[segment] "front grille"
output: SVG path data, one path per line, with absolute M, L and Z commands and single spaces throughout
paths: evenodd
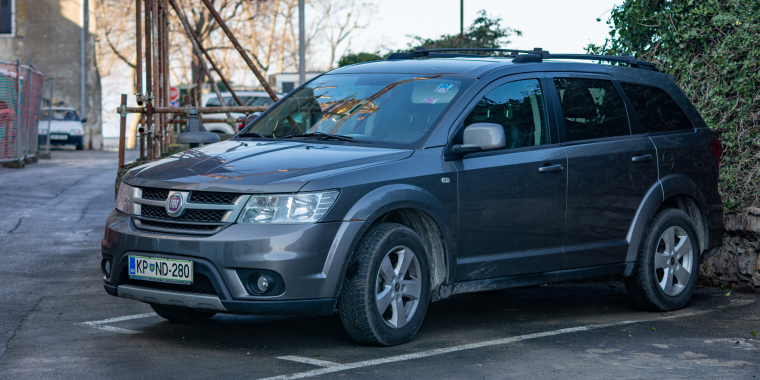
M 243 194 L 225 193 L 198 191 L 173 190 L 154 188 L 142 188 L 142 196 L 135 199 L 136 203 L 140 205 L 140 212 L 133 217 L 136 227 L 143 230 L 167 232 L 194 235 L 212 235 L 222 230 L 234 222 L 234 218 L 243 207 L 247 196 Z M 170 216 L 166 210 L 169 194 L 178 194 L 186 201 L 183 212 L 177 217 Z
M 168 198 L 169 190 L 162 189 L 146 188 L 142 188 L 142 198 L 145 199 L 155 200 L 162 201 L 166 200 Z
M 220 226 L 216 225 L 196 225 L 192 224 L 172 223 L 167 223 L 151 221 L 142 219 L 144 220 L 140 220 L 140 225 L 137 227 L 143 226 L 159 228 L 172 229 L 179 229 L 201 231 L 205 231 L 210 232 L 215 230 Z
M 141 205 L 142 211 L 140 216 L 155 218 L 159 218 L 191 221 L 206 222 L 220 222 L 224 216 L 226 210 L 208 210 L 190 209 L 186 210 L 180 217 L 176 218 L 170 217 L 164 208 L 162 207 L 150 205 Z
M 202 274 L 194 273 L 193 285 L 186 285 L 167 283 L 140 280 L 132 279 L 127 276 L 125 270 L 126 281 L 122 284 L 137 286 L 159 290 L 173 291 L 180 292 L 203 294 L 214 295 L 218 295 L 212 283 L 208 277 Z
M 237 194 L 219 193 L 207 192 L 203 192 L 193 191 L 190 196 L 188 203 L 199 203 L 222 204 L 232 204 L 237 196 Z

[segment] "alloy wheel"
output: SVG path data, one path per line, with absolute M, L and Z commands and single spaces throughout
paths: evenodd
M 415 313 L 419 304 L 422 289 L 421 284 L 421 274 L 419 261 L 412 250 L 403 246 L 399 246 L 390 250 L 385 256 L 382 261 L 376 277 L 376 303 L 379 314 L 385 323 L 392 328 L 402 328 L 411 320 Z
M 666 295 L 675 296 L 681 293 L 686 287 L 692 275 L 694 255 L 692 244 L 688 235 L 683 228 L 676 226 L 671 226 L 664 231 L 659 240 L 655 254 L 654 264 L 656 279 L 660 288 Z

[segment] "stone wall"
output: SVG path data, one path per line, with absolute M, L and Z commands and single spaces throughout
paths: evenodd
M 47 78 L 56 75 L 53 105 L 75 107 L 79 112 L 82 103 L 81 90 L 82 67 L 80 62 L 81 46 L 81 33 L 84 23 L 82 12 L 83 1 L 79 0 L 16 0 L 16 34 L 0 36 L 0 61 L 14 62 L 18 59 L 23 64 L 28 65 L 32 59 L 35 67 L 46 73 Z M 86 34 L 85 101 L 86 114 L 80 116 L 87 119 L 86 127 L 86 144 L 92 136 L 94 148 L 98 148 L 101 134 L 101 88 L 95 53 L 95 1 L 89 0 L 89 16 L 88 29 Z M 50 102 L 49 81 L 43 93 L 43 103 L 46 107 Z
M 751 207 L 740 213 L 725 214 L 724 221 L 727 233 L 723 240 L 723 246 L 717 254 L 702 264 L 700 280 L 703 285 L 728 288 L 740 292 L 760 292 L 760 208 Z

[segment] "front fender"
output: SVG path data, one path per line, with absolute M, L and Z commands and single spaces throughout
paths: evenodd
M 452 256 L 455 251 L 455 240 L 452 219 L 439 199 L 425 189 L 416 186 L 405 184 L 390 184 L 371 191 L 358 200 L 343 217 L 343 222 L 364 222 L 363 227 L 354 237 L 351 246 L 355 247 L 368 228 L 383 215 L 391 211 L 401 209 L 415 209 L 428 215 L 436 225 L 443 240 L 443 248 L 439 258 L 434 251 L 430 255 L 432 281 L 433 289 L 442 284 L 448 284 L 453 275 L 455 270 L 452 266 L 456 261 Z M 341 274 L 345 273 L 349 258 L 345 257 Z M 424 242 L 426 237 L 421 236 Z M 444 299 L 447 294 L 441 295 Z

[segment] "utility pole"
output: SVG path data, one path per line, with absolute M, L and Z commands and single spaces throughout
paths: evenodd
M 82 25 L 80 35 L 80 64 L 81 68 L 80 77 L 80 118 L 86 118 L 86 77 L 87 73 L 86 60 L 86 37 L 88 32 L 89 0 L 84 0 L 82 3 Z
M 464 40 L 464 0 L 460 0 L 460 38 Z
M 305 8 L 305 0 L 299 0 L 299 86 L 305 83 L 306 80 L 305 75 L 306 71 L 305 70 L 305 16 L 304 12 Z

